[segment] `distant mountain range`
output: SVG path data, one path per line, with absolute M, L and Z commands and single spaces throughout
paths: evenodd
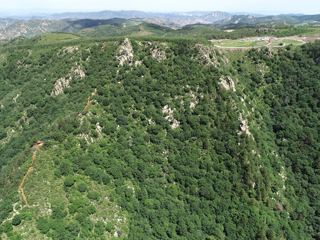
M 206 11 L 180 12 L 164 13 L 149 12 L 137 11 L 114 11 L 106 10 L 99 12 L 67 12 L 58 14 L 54 14 L 47 16 L 41 18 L 51 20 L 57 20 L 69 18 L 84 19 L 99 19 L 122 18 L 128 19 L 133 18 L 179 18 L 200 17 L 204 17 L 208 15 L 215 15 L 216 17 L 215 21 L 220 20 L 227 17 L 231 15 L 230 13 L 217 11 L 214 12 Z
M 157 13 L 137 11 L 111 11 L 107 10 L 99 12 L 69 12 L 49 15 L 49 16 L 33 18 L 29 20 L 25 20 L 9 18 L 0 18 L 0 40 L 14 38 L 19 36 L 28 37 L 39 35 L 43 33 L 56 31 L 69 32 L 73 33 L 83 29 L 104 25 L 110 25 L 126 27 L 139 25 L 145 23 L 149 23 L 176 29 L 191 25 L 203 24 L 204 25 L 209 25 L 213 27 L 243 27 L 256 24 L 271 24 L 272 26 L 287 25 L 320 26 L 320 15 L 286 14 L 266 16 L 256 14 L 249 14 L 244 15 L 238 14 L 237 15 L 225 12 L 216 11 L 212 12 L 208 11 L 179 12 L 167 13 Z
M 266 23 L 270 23 L 283 22 L 286 24 L 298 25 L 303 23 L 305 21 L 312 21 L 309 25 L 319 25 L 320 27 L 320 14 L 318 15 L 292 15 L 294 14 L 287 15 L 281 14 L 283 15 L 274 15 L 268 16 L 258 17 L 251 15 L 233 15 L 219 21 L 215 21 L 215 23 L 213 24 L 219 25 L 244 23 L 255 24 Z

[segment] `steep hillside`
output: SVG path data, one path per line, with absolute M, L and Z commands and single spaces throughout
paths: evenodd
M 102 239 L 285 239 L 317 239 L 319 235 L 318 215 L 319 207 L 319 136 L 320 42 L 280 50 L 267 48 L 236 52 L 216 50 L 208 41 L 197 44 L 196 39 L 171 38 L 129 37 L 131 38 L 79 39 L 67 42 L 10 46 L 0 48 L 0 228 L 0 236 L 4 239 Z M 27 171 L 28 175 L 23 185 L 27 206 L 18 187 Z M 33 166 L 30 170 L 36 143 L 40 140 L 44 143 L 37 152 Z

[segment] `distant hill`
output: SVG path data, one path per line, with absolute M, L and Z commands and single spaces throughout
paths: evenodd
M 8 39 L 22 36 L 28 38 L 49 32 L 65 32 L 74 33 L 84 29 L 108 25 L 107 27 L 101 28 L 105 31 L 112 31 L 107 33 L 105 32 L 98 33 L 94 32 L 100 30 L 91 29 L 80 33 L 86 35 L 105 36 L 122 36 L 134 34 L 145 35 L 144 31 L 139 32 L 139 28 L 127 28 L 145 23 L 158 25 L 156 28 L 161 30 L 161 34 L 158 30 L 155 31 L 156 35 L 169 34 L 167 30 L 163 32 L 161 29 L 166 28 L 178 29 L 193 25 L 206 25 L 211 27 L 210 31 L 214 28 L 251 28 L 259 24 L 263 27 L 279 27 L 290 25 L 312 27 L 320 26 L 320 15 L 302 15 L 298 14 L 261 16 L 256 14 L 250 15 L 233 15 L 229 13 L 217 11 L 213 12 L 205 11 L 162 13 L 154 13 L 138 11 L 103 11 L 99 12 L 90 12 L 86 13 L 80 12 L 76 12 L 56 14 L 48 16 L 44 19 L 35 18 L 25 21 L 8 18 L 0 18 L 0 39 Z M 193 34 L 198 37 L 198 30 L 189 32 L 184 29 L 179 35 L 182 36 Z M 208 34 L 206 29 L 204 34 Z
M 256 17 L 252 15 L 236 15 L 230 16 L 222 20 L 215 22 L 216 25 L 234 24 L 243 23 L 255 24 L 262 23 L 273 23 L 284 22 L 285 24 L 298 25 L 302 23 L 313 25 L 314 25 L 314 21 L 319 21 L 319 25 L 320 23 L 320 15 L 295 15 L 289 14 L 291 15 L 273 15 L 260 17 Z M 310 23 L 307 21 L 311 21 Z
M 225 17 L 230 15 L 229 13 L 216 11 L 218 12 L 203 11 L 185 12 L 162 13 L 137 11 L 116 11 L 104 10 L 106 11 L 94 12 L 68 12 L 57 14 L 50 15 L 42 18 L 52 20 L 64 19 L 68 18 L 85 19 L 99 19 L 122 18 L 127 18 L 125 19 L 134 18 L 177 18 L 200 17 L 205 16 L 209 14 L 218 15 L 222 15 Z
M 229 17 L 232 16 L 230 13 L 217 11 L 215 12 L 213 12 L 203 17 L 204 20 L 211 22 L 215 22 Z
M 2 22 L 0 19 L 0 39 L 6 39 L 15 38 L 21 36 L 30 38 L 44 33 L 56 31 L 69 32 L 71 33 L 76 32 L 84 28 L 88 28 L 97 26 L 102 25 L 127 26 L 137 25 L 142 23 L 143 21 L 139 19 L 135 20 L 121 19 L 95 20 L 91 19 L 71 20 L 72 19 L 60 20 L 50 20 L 36 19 L 32 19 L 24 22 L 22 21 L 16 20 L 12 24 L 8 19 L 7 23 L 3 20 Z M 3 27 L 1 29 L 1 22 L 2 24 Z
M 0 18 L 0 30 L 3 29 L 8 26 L 12 24 L 17 21 L 16 19 L 8 18 Z
M 69 24 L 65 21 L 55 21 L 36 19 L 32 19 L 30 20 L 25 22 L 19 21 L 17 21 L 7 27 L 2 28 L 0 31 L 0 39 L 5 39 L 14 38 L 19 36 L 30 37 L 48 32 L 55 31 L 59 31 L 69 26 Z
M 69 20 L 65 20 L 69 25 L 69 26 L 63 29 L 62 30 L 62 31 L 67 32 L 75 32 L 85 28 L 89 28 L 98 26 L 107 25 L 119 27 L 123 27 L 132 26 L 140 24 L 145 21 L 138 19 L 133 19 L 131 20 L 118 18 L 114 18 L 112 19 L 105 20 L 91 19 Z
M 88 12 L 86 13 L 78 12 L 55 14 L 45 17 L 45 19 L 53 20 L 64 19 L 110 19 L 114 18 L 131 19 L 135 19 L 140 18 L 144 22 L 152 23 L 168 27 L 182 27 L 190 24 L 194 24 L 198 23 L 207 24 L 224 19 L 225 18 L 231 16 L 229 13 L 217 11 L 213 12 L 206 11 L 206 12 L 199 11 L 189 12 L 160 13 L 154 13 L 138 11 L 102 11 L 100 12 Z

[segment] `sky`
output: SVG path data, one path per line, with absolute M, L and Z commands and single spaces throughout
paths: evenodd
M 89 0 L 91 1 L 85 0 L 0 0 L 0 12 L 11 12 L 24 13 L 35 12 L 58 13 L 67 11 L 71 12 L 82 11 L 80 12 L 111 10 L 136 10 L 154 12 L 178 12 L 193 11 L 197 10 L 202 11 L 215 11 L 238 12 L 245 12 L 265 14 L 297 13 L 310 14 L 320 14 L 320 0 L 218 0 L 148 0 Z

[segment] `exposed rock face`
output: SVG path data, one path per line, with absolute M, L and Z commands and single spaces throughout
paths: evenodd
M 234 82 L 233 81 L 230 77 L 226 77 L 226 78 L 221 77 L 220 80 L 219 84 L 220 84 L 221 87 L 227 90 L 231 90 L 230 89 L 234 92 L 236 91 Z
M 244 132 L 246 132 L 246 134 L 254 139 L 252 134 L 250 133 L 249 129 L 248 122 L 247 120 L 242 118 L 242 114 L 240 112 L 240 115 L 238 119 L 238 120 L 240 123 L 239 127 L 241 132 L 239 133 L 242 134 Z
M 216 66 L 216 68 L 219 64 L 219 63 L 216 58 L 216 53 L 213 47 L 211 46 L 199 46 L 199 53 L 201 57 L 202 61 L 204 65 L 212 66 Z M 211 53 L 213 57 L 211 60 L 210 55 Z
M 319 57 L 315 59 L 315 61 L 317 64 L 318 66 L 320 63 L 320 57 Z
M 78 51 L 79 47 L 78 49 L 78 46 L 72 46 L 70 47 L 64 47 L 57 52 L 58 57 L 59 56 L 63 56 L 67 53 L 73 53 L 74 51 Z
M 178 127 L 179 127 L 180 122 L 175 119 L 173 115 L 173 111 L 174 112 L 168 105 L 165 105 L 162 110 L 163 113 L 167 113 L 168 114 L 164 119 L 168 120 L 171 124 L 171 128 L 174 129 Z
M 166 56 L 164 51 L 161 51 L 161 53 L 157 47 L 156 45 L 155 47 L 152 51 L 152 57 L 156 58 L 158 62 L 163 61 L 166 59 Z
M 76 67 L 72 67 L 71 69 L 71 73 L 74 74 L 77 79 L 83 79 L 81 78 L 85 77 L 85 73 L 82 71 L 80 66 Z
M 63 91 L 64 88 L 68 88 L 70 87 L 70 83 L 72 79 L 70 76 L 69 79 L 67 79 L 64 77 L 59 79 L 55 82 L 51 95 L 56 95 L 56 96 L 60 94 L 61 94 L 65 93 Z
M 81 66 L 80 65 L 76 67 L 72 67 L 69 74 L 65 77 L 59 79 L 55 82 L 54 87 L 52 91 L 51 95 L 57 95 L 65 93 L 63 91 L 64 88 L 68 88 L 70 87 L 70 83 L 72 80 L 72 79 L 71 75 L 74 74 L 75 78 L 79 79 L 83 79 L 81 78 L 85 77 L 85 73 L 81 70 Z M 74 64 L 77 65 L 77 63 Z
M 190 107 L 191 109 L 196 107 L 197 103 L 198 105 L 197 96 L 191 91 L 186 95 L 190 95 L 189 96 L 191 99 L 190 103 Z
M 117 57 L 118 62 L 119 60 L 119 65 L 123 66 L 123 65 L 127 60 L 131 66 L 133 58 L 133 49 L 130 42 L 128 38 L 125 38 L 124 42 L 119 48 L 119 54 L 121 54 L 121 55 Z
M 140 61 L 136 61 L 135 64 L 135 66 L 138 66 L 142 64 L 142 62 Z

